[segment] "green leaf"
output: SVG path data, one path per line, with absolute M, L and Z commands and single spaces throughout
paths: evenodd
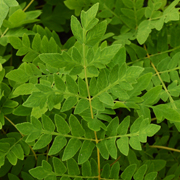
M 89 161 L 86 161 L 86 162 L 82 164 L 82 175 L 85 176 L 91 176 L 91 166 Z
M 130 165 L 125 169 L 121 175 L 121 178 L 124 180 L 131 180 L 134 173 L 137 167 L 137 165 L 136 164 L 132 164 Z
M 75 37 L 79 42 L 83 43 L 83 30 L 80 23 L 76 17 L 75 16 L 71 16 L 71 28 L 72 32 Z
M 133 177 L 134 177 L 135 180 L 143 180 L 144 179 L 144 175 L 145 175 L 147 169 L 147 165 L 145 164 L 143 164 L 136 172 Z
M 67 170 L 64 164 L 59 158 L 55 157 L 53 157 L 53 158 L 52 162 L 53 160 L 53 165 L 55 173 L 60 174 L 58 175 L 64 174 Z
M 80 148 L 82 144 L 80 140 L 78 139 L 73 138 L 71 139 L 70 139 L 64 150 L 63 156 L 62 157 L 62 161 L 65 161 L 73 157 L 77 152 Z
M 68 134 L 70 131 L 69 125 L 68 124 L 63 117 L 57 114 L 55 114 L 55 122 L 57 129 L 57 131 L 61 133 L 62 134 Z
M 132 66 L 128 68 L 126 72 L 126 80 L 129 82 L 133 83 L 135 80 L 136 82 L 136 80 L 142 72 L 144 69 L 141 67 L 136 66 Z
M 105 141 L 106 140 L 104 140 L 100 142 L 95 146 L 98 148 L 101 155 L 104 159 L 108 159 L 109 157 L 109 153 L 107 149 L 107 147 Z
M 12 154 L 13 152 L 17 158 L 21 160 L 24 160 L 24 152 L 20 144 L 17 144 L 13 146 L 11 150 Z
M 141 94 L 141 91 L 145 89 L 146 89 L 150 82 L 152 77 L 152 73 L 148 73 L 143 75 L 137 79 L 137 83 L 133 86 L 135 88 L 130 92 L 128 92 L 128 93 L 130 97 L 135 96 Z
M 32 169 L 29 170 L 29 173 L 34 177 L 38 179 L 42 179 L 46 177 L 48 175 L 48 171 L 45 171 L 43 167 L 41 166 L 37 166 L 39 167 L 36 167 Z
M 146 20 L 145 20 L 141 22 L 138 27 L 137 38 L 137 39 L 139 43 L 140 44 L 142 45 L 147 39 L 152 30 L 150 29 L 154 28 L 152 23 L 150 22 L 152 21 Z
M 166 104 L 159 104 L 161 105 L 157 105 L 153 107 L 153 110 L 155 114 L 158 121 L 159 122 L 161 122 L 165 117 L 168 121 L 169 120 L 173 122 L 180 122 L 180 114 L 175 110 L 170 107 Z
M 84 12 L 86 11 L 83 11 L 81 13 L 81 19 L 82 25 L 84 29 L 88 30 L 92 28 L 94 23 L 92 23 L 95 18 L 98 11 L 99 5 L 99 3 L 94 4 L 88 11 Z
M 142 150 L 142 149 L 138 136 L 134 136 L 130 137 L 129 143 L 132 148 L 136 150 Z
M 72 57 L 75 62 L 79 64 L 81 64 L 82 57 L 80 53 L 76 47 L 73 47 L 72 50 Z
M 55 128 L 55 126 L 51 119 L 47 116 L 44 114 L 42 116 L 42 120 L 43 128 L 48 131 L 53 132 L 54 132 Z
M 78 157 L 78 164 L 82 164 L 86 162 L 89 158 L 90 157 L 95 146 L 95 144 L 93 142 L 89 141 L 84 141 L 80 150 Z
M 11 71 L 8 73 L 6 75 L 7 78 L 16 82 L 23 83 L 27 82 L 29 78 L 25 71 L 24 71 L 21 69 L 16 69 L 12 71 Z
M 61 111 L 62 112 L 70 110 L 77 102 L 77 98 L 75 96 L 71 96 L 67 98 L 63 104 Z
M 72 158 L 68 160 L 67 159 L 67 164 L 68 174 L 71 175 L 79 175 L 80 173 L 80 172 L 77 162 Z
M 155 180 L 157 176 L 157 172 L 153 172 L 146 174 L 146 175 L 144 179 L 145 180 Z
M 48 134 L 44 134 L 40 136 L 40 137 L 33 147 L 34 150 L 41 149 L 45 147 L 50 143 L 52 139 L 52 135 Z
M 7 15 L 9 10 L 9 8 L 4 1 L 5 0 L 0 0 L 0 28 L 2 26 L 3 22 Z
M 153 104 L 153 103 L 158 97 L 162 89 L 162 87 L 161 86 L 157 86 L 151 89 L 141 97 L 145 100 L 144 101 L 143 104 L 148 105 L 146 104 L 151 105 Z
M 103 178 L 107 178 L 108 179 L 110 175 L 110 165 L 108 163 L 104 165 L 102 171 L 101 175 Z
M 127 116 L 127 117 L 123 119 L 123 120 L 120 124 L 117 129 L 117 134 L 121 135 L 125 135 L 127 133 L 130 123 L 130 116 Z
M 93 108 L 98 110 L 103 111 L 105 110 L 104 104 L 100 101 L 98 97 L 96 97 L 92 99 L 91 104 Z
M 57 89 L 63 92 L 67 89 L 66 88 L 65 84 L 61 78 L 56 74 L 54 74 L 55 84 Z
M 108 140 L 106 140 L 106 143 L 107 149 L 109 153 L 112 158 L 117 159 L 117 148 L 115 143 L 116 139 L 117 138 L 112 138 Z
M 99 43 L 104 34 L 105 34 L 107 26 L 107 21 L 105 20 L 103 21 L 92 28 L 87 34 L 86 41 L 86 45 L 90 46 L 94 46 L 95 44 Z
M 61 68 L 65 66 L 66 65 L 65 63 L 62 55 L 57 53 L 42 53 L 44 54 L 40 54 L 39 57 L 44 63 L 46 63 L 51 66 L 57 68 Z
M 71 132 L 73 136 L 81 137 L 84 136 L 85 132 L 80 123 L 78 119 L 72 114 L 71 114 L 69 119 L 69 123 L 71 128 Z
M 100 57 L 99 61 L 104 64 L 105 64 L 109 63 L 119 50 L 120 50 L 121 46 L 122 45 L 116 44 L 114 45 L 112 45 L 104 48 L 100 53 Z
M 74 113 L 75 114 L 79 114 L 83 112 L 84 111 L 89 108 L 89 101 L 85 99 L 80 99 L 76 106 Z
M 121 84 L 120 85 L 116 85 L 111 88 L 110 90 L 113 95 L 117 96 L 119 100 L 128 100 L 129 98 L 129 96 L 126 91 L 121 88 L 122 87 Z
M 26 83 L 24 84 L 23 84 L 19 86 L 15 89 L 13 93 L 13 97 L 16 97 L 20 95 L 27 95 L 32 93 L 35 88 L 34 84 L 30 83 Z
M 33 92 L 23 104 L 24 106 L 29 107 L 36 107 L 40 106 L 41 110 L 43 108 L 47 100 L 47 98 L 46 100 L 47 96 L 41 92 Z
M 128 155 L 129 151 L 129 141 L 128 137 L 121 137 L 121 138 L 117 140 L 117 145 L 119 149 L 120 152 L 126 156 Z
M 22 40 L 21 42 L 20 38 L 16 37 L 8 37 L 8 39 L 12 46 L 16 49 L 20 49 L 22 46 Z
M 36 52 L 40 52 L 41 42 L 41 38 L 40 34 L 37 33 L 34 37 L 32 43 L 32 49 L 36 51 Z
M 11 180 L 20 180 L 18 177 L 13 174 L 9 173 L 8 174 L 8 179 Z
M 109 136 L 116 136 L 117 134 L 117 128 L 119 124 L 119 120 L 118 117 L 115 117 L 115 118 L 111 120 L 111 121 L 107 127 L 106 135 Z
M 119 176 L 120 166 L 119 162 L 117 162 L 113 164 L 111 168 L 110 175 L 110 179 L 119 179 Z
M 100 101 L 110 106 L 114 106 L 114 101 L 112 97 L 109 93 L 105 92 L 104 92 L 98 96 Z
M 27 135 L 31 133 L 34 128 L 32 124 L 28 122 L 24 122 L 24 123 L 17 124 L 16 127 L 22 134 Z
M 67 141 L 65 137 L 61 136 L 56 136 L 50 149 L 48 153 L 48 155 L 54 155 L 60 152 L 62 148 L 66 145 Z
M 76 83 L 72 78 L 71 76 L 67 75 L 66 76 L 66 84 L 69 92 L 76 94 L 78 93 L 78 87 Z
M 15 154 L 11 151 L 9 151 L 6 157 L 7 157 L 8 161 L 13 165 L 15 166 L 17 163 L 17 158 Z
M 84 80 L 79 77 L 78 80 L 78 86 L 79 94 L 84 97 L 87 97 L 88 96 L 86 84 Z

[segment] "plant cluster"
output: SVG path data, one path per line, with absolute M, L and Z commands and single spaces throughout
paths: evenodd
M 179 11 L 179 0 L 170 1 L 164 0 L 107 0 L 46 0 L 42 4 L 37 1 L 15 0 L 0 0 L 0 130 L 0 179 L 19 180 L 79 180 L 86 179 L 111 180 L 115 179 L 126 180 L 178 180 L 180 176 L 179 134 L 180 128 L 180 47 L 179 34 L 180 30 Z M 62 43 L 64 34 L 70 36 Z

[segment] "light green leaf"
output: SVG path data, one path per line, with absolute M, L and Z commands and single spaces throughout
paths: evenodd
M 0 0 L 0 28 L 2 26 L 3 22 L 7 15 L 9 10 L 9 8 L 4 1 L 5 0 Z
M 24 71 L 21 69 L 17 69 L 13 70 L 6 74 L 6 76 L 7 78 L 16 82 L 23 83 L 27 82 L 29 78 L 25 71 Z
M 141 91 L 145 89 L 146 89 L 150 82 L 152 77 L 152 73 L 148 73 L 143 75 L 137 79 L 137 82 L 134 86 L 133 84 L 134 89 L 132 91 L 128 92 L 128 93 L 130 97 L 135 96 L 141 94 Z
M 83 30 L 80 23 L 76 17 L 75 16 L 71 16 L 71 28 L 72 32 L 75 37 L 79 42 L 83 43 Z
M 84 12 L 86 11 L 83 11 L 81 13 L 81 20 L 83 28 L 87 30 L 91 29 L 93 27 L 92 24 L 94 23 L 92 23 L 95 18 L 98 11 L 99 5 L 99 3 L 94 4 L 88 11 Z
M 36 51 L 36 52 L 40 52 L 41 42 L 41 38 L 40 34 L 36 33 L 36 34 L 33 39 L 32 44 L 32 49 Z
M 88 96 L 86 84 L 84 80 L 79 77 L 78 80 L 78 86 L 79 94 L 84 97 L 87 97 Z
M 109 155 L 108 150 L 106 145 L 105 140 L 104 140 L 100 142 L 95 146 L 98 148 L 101 155 L 104 159 L 108 159 L 109 157 Z
M 126 80 L 129 82 L 133 83 L 135 80 L 136 82 L 136 80 L 142 72 L 144 69 L 142 67 L 136 66 L 132 66 L 128 68 L 126 72 Z
M 41 166 L 36 166 L 38 167 L 29 170 L 29 173 L 34 177 L 38 179 L 42 179 L 46 177 L 47 176 L 49 172 L 44 170 L 45 169 Z
M 136 170 L 137 166 L 136 164 L 132 164 L 130 165 L 125 169 L 121 175 L 121 178 L 124 180 L 131 180 L 133 175 Z
M 128 137 L 121 137 L 121 138 L 117 140 L 117 145 L 119 149 L 120 152 L 126 156 L 128 155 L 129 151 L 129 141 Z
M 40 137 L 33 147 L 34 150 L 41 149 L 45 147 L 50 143 L 52 139 L 52 135 L 48 134 L 44 134 L 40 136 Z
M 116 118 L 112 119 L 107 127 L 106 135 L 109 136 L 116 136 L 117 134 L 117 128 L 119 124 L 119 118 L 118 117 L 114 117 Z
M 34 85 L 35 84 L 30 83 L 26 83 L 24 84 L 23 84 L 19 86 L 15 89 L 13 93 L 13 97 L 16 97 L 20 95 L 27 95 L 32 93 L 34 88 L 35 88 Z
M 63 68 L 66 64 L 66 63 L 63 58 L 63 56 L 57 53 L 42 53 L 44 54 L 40 54 L 39 57 L 44 63 L 46 63 L 51 66 L 57 68 Z
M 71 132 L 73 136 L 81 137 L 84 136 L 85 132 L 80 123 L 78 119 L 72 114 L 71 114 L 69 119 L 69 123 L 71 128 Z
M 78 157 L 78 164 L 82 164 L 86 162 L 89 158 L 90 157 L 95 146 L 95 144 L 93 142 L 89 141 L 84 141 L 80 150 Z
M 173 122 L 180 122 L 180 114 L 175 110 L 170 107 L 166 104 L 159 104 L 161 105 L 157 105 L 153 107 L 153 110 L 155 114 L 158 121 L 159 122 L 161 122 L 165 117 L 168 121 L 169 120 Z
M 127 117 L 123 119 L 123 120 L 117 128 L 117 134 L 122 135 L 128 134 L 127 133 L 130 123 L 130 116 L 127 116 Z
M 114 86 L 110 89 L 111 93 L 117 97 L 118 97 L 118 99 L 123 101 L 124 100 L 128 100 L 129 98 L 129 96 L 126 91 L 121 88 L 122 87 L 121 84 L 120 85 L 116 85 Z
M 122 45 L 116 44 L 114 45 L 112 45 L 104 48 L 100 53 L 100 59 L 97 61 L 99 61 L 104 64 L 105 64 L 109 63 L 119 50 L 120 50 L 121 46 Z
M 42 120 L 43 128 L 48 131 L 53 132 L 54 132 L 55 128 L 55 126 L 51 119 L 47 116 L 44 114 L 42 116 Z
M 53 160 L 52 160 L 55 173 L 60 174 L 58 175 L 64 174 L 67 170 L 64 164 L 59 158 L 55 157 L 53 157 Z
M 72 57 L 75 62 L 79 64 L 81 64 L 82 57 L 79 51 L 76 47 L 73 47 L 72 50 Z
M 17 144 L 13 146 L 11 150 L 11 152 L 13 152 L 18 159 L 23 160 L 24 160 L 24 152 L 20 144 Z
M 69 125 L 68 124 L 63 117 L 57 114 L 55 114 L 55 122 L 57 129 L 57 131 L 63 134 L 68 134 L 70 131 Z
M 33 92 L 23 104 L 24 106 L 29 107 L 36 107 L 40 106 L 40 108 L 43 108 L 47 100 L 47 96 L 41 92 Z
M 66 88 L 65 84 L 62 79 L 63 78 L 61 78 L 56 74 L 54 74 L 55 84 L 57 89 L 63 92 L 64 92 Z
M 105 141 L 107 148 L 107 149 L 109 153 L 112 158 L 117 159 L 117 148 L 115 143 L 116 139 L 117 138 L 112 138 L 110 139 Z
M 63 156 L 62 157 L 62 161 L 65 161 L 73 157 L 77 152 L 80 148 L 82 143 L 81 142 L 79 139 L 71 138 L 73 139 L 70 139 L 64 150 Z
M 114 101 L 112 97 L 109 93 L 105 92 L 104 92 L 98 96 L 100 101 L 108 105 L 113 106 L 114 106 Z
M 157 86 L 151 89 L 141 97 L 145 100 L 144 101 L 143 104 L 148 105 L 146 104 L 151 105 L 152 105 L 154 101 L 158 98 L 160 93 L 162 89 L 162 87 L 161 86 Z
M 49 157 L 50 155 L 54 155 L 60 152 L 62 148 L 66 145 L 67 141 L 65 137 L 61 136 L 56 136 L 50 149 L 48 153 Z
M 93 108 L 98 110 L 103 111 L 105 110 L 104 104 L 100 101 L 98 97 L 96 97 L 92 99 L 91 104 Z
M 17 163 L 17 158 L 13 152 L 11 151 L 9 151 L 6 157 L 7 157 L 8 161 L 13 165 L 15 166 Z
M 28 122 L 23 122 L 25 123 L 20 123 L 16 125 L 16 127 L 22 134 L 26 135 L 30 134 L 33 130 L 34 128 L 32 124 Z
M 61 112 L 63 112 L 71 109 L 77 102 L 77 98 L 75 96 L 71 96 L 67 98 L 64 103 L 62 107 Z
M 103 21 L 92 28 L 87 34 L 86 41 L 86 45 L 90 46 L 94 46 L 95 44 L 99 43 L 104 34 L 105 34 L 107 26 L 107 21 L 105 21 L 107 20 Z
M 136 150 L 142 150 L 142 149 L 138 136 L 134 136 L 130 137 L 129 143 L 132 148 Z
M 85 99 L 80 99 L 76 106 L 74 113 L 75 114 L 79 114 L 83 112 L 84 111 L 89 108 L 89 101 Z
M 72 78 L 71 76 L 67 75 L 66 76 L 66 84 L 69 92 L 76 94 L 78 93 L 78 87 L 76 83 Z
M 22 46 L 22 40 L 21 42 L 20 38 L 16 37 L 11 36 L 13 37 L 8 37 L 8 39 L 12 46 L 16 49 L 20 49 Z

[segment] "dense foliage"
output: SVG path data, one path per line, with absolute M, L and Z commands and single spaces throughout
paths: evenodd
M 180 126 L 180 41 L 179 0 L 170 1 L 164 0 L 59 0 L 33 1 L 25 0 L 0 0 L 0 133 L 0 179 L 19 180 L 46 180 L 95 179 L 110 180 L 114 179 L 129 180 L 178 180 L 180 176 L 179 134 Z

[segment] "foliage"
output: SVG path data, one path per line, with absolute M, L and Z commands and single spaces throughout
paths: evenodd
M 147 5 L 145 0 L 66 0 L 62 1 L 56 0 L 46 0 L 43 5 L 33 1 L 13 0 L 0 0 L 0 127 L 1 131 L 0 138 L 0 175 L 3 179 L 18 180 L 22 179 L 27 180 L 39 179 L 52 180 L 88 179 L 155 180 L 178 180 L 180 175 L 179 145 L 180 117 L 180 83 L 179 76 L 180 72 L 179 13 L 179 0 L 170 1 L 162 0 L 149 0 Z M 64 43 L 60 42 L 64 32 L 73 35 Z

